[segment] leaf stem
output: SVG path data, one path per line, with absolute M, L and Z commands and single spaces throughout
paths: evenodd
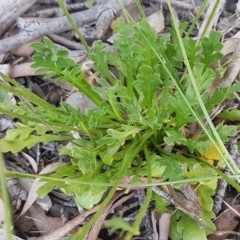
M 8 240 L 12 240 L 13 239 L 12 232 L 13 228 L 12 219 L 12 213 L 11 209 L 12 209 L 10 202 L 8 191 L 6 185 L 6 177 L 4 168 L 5 164 L 4 163 L 3 155 L 0 151 L 0 174 L 1 190 L 4 206 L 4 221 L 6 225 L 5 227 L 6 227 L 7 238 Z

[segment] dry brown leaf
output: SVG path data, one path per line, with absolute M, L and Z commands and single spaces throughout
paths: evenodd
M 29 212 L 28 212 L 15 221 L 15 223 L 18 229 L 20 229 L 23 233 L 27 233 L 36 227 L 35 226 L 35 225 L 32 219 L 27 216 L 29 216 Z
M 136 2 L 134 0 L 134 2 L 129 4 L 129 5 L 126 6 L 126 9 L 131 16 L 134 20 L 134 21 L 138 21 L 141 16 L 141 15 L 137 6 Z M 126 14 L 122 11 L 119 12 L 119 17 L 123 17 L 127 22 L 128 20 L 128 16 L 127 18 Z
M 235 205 L 230 208 L 226 210 L 218 216 L 218 217 L 215 222 L 216 227 L 216 231 L 215 233 L 208 236 L 208 240 L 222 240 L 226 239 L 229 234 L 228 233 L 220 235 L 221 234 L 217 234 L 217 232 L 219 233 L 222 231 L 233 231 L 235 228 L 239 223 L 239 217 L 236 212 L 235 212 L 231 209 L 232 207 L 235 211 L 240 212 L 240 205 Z
M 29 213 L 31 217 L 39 231 L 40 232 L 43 234 L 49 233 L 63 226 L 63 221 L 61 217 L 47 217 L 43 209 L 36 203 L 35 203 L 30 207 L 29 212 Z
M 31 166 L 34 171 L 34 173 L 37 173 L 38 169 L 37 163 L 35 159 L 28 154 L 22 151 L 22 155 L 27 159 Z
M 178 189 L 182 192 L 178 192 L 174 190 L 175 189 L 170 186 L 167 186 L 167 187 L 170 192 L 170 196 L 174 197 L 173 198 L 175 207 L 183 212 L 192 218 L 199 222 L 201 222 L 202 218 L 201 217 L 201 211 L 197 196 L 194 190 L 189 183 L 185 183 Z
M 152 211 L 151 212 L 151 219 L 153 232 L 152 235 L 153 240 L 159 240 L 159 230 L 157 226 L 157 224 L 161 216 L 160 213 L 155 210 L 154 210 Z
M 154 28 L 157 33 L 159 33 L 165 28 L 164 19 L 163 11 L 161 10 L 158 11 L 147 17 L 149 23 L 152 28 Z
M 27 199 L 23 208 L 19 216 L 19 217 L 23 215 L 32 205 L 38 197 L 37 192 L 38 189 L 43 185 L 44 185 L 44 182 L 39 182 L 40 179 L 38 178 L 34 180 L 30 189 L 26 189 L 29 193 Z M 41 174 L 47 173 L 52 171 L 58 167 L 59 166 L 64 165 L 67 163 L 59 162 L 55 162 L 57 163 L 53 163 L 44 168 L 40 173 Z
M 161 214 L 155 210 L 154 209 L 151 213 L 152 226 L 153 230 L 153 235 L 152 233 L 153 240 L 168 240 L 169 233 L 170 221 L 171 216 L 169 213 L 165 213 Z
M 232 53 L 237 46 L 240 40 L 240 32 L 238 32 L 234 37 L 230 38 L 225 42 L 224 42 L 222 51 L 220 52 L 225 56 L 229 54 Z
M 42 36 L 41 38 L 38 38 L 24 44 L 16 49 L 13 49 L 11 52 L 11 54 L 22 57 L 29 57 L 34 51 L 34 50 L 31 46 L 32 43 L 36 42 L 40 42 L 42 40 Z
M 9 76 L 11 71 L 11 65 L 9 64 L 3 64 L 1 65 L 0 66 L 0 72 L 2 72 L 4 74 Z M 1 81 L 1 77 L 0 79 Z
M 98 205 L 80 215 L 69 221 L 61 227 L 50 233 L 44 235 L 38 238 L 37 240 L 50 240 L 48 239 L 55 240 L 59 240 L 63 239 L 63 237 L 67 234 L 76 226 L 82 223 L 85 219 L 85 218 L 94 213 L 99 209 L 100 205 Z
M 13 78 L 28 76 L 32 76 L 36 75 L 35 72 L 37 69 L 30 68 L 32 67 L 30 66 L 34 63 L 32 62 L 26 62 L 28 63 L 23 63 L 13 66 L 12 67 L 10 73 L 10 77 Z
M 218 74 L 214 81 L 212 85 L 208 90 L 207 88 L 207 93 L 208 91 L 211 97 L 216 89 L 217 88 L 224 88 L 230 86 L 234 81 L 239 73 L 240 69 L 240 57 L 239 59 L 240 53 L 240 42 L 239 37 L 240 39 L 240 34 L 239 34 L 235 36 L 239 38 L 238 39 L 234 38 L 230 40 L 230 38 L 226 43 L 225 41 L 224 47 L 222 51 L 223 54 L 228 54 L 232 52 L 233 52 L 232 57 L 232 61 L 228 64 L 227 69 L 223 77 L 221 79 L 219 75 Z M 231 49 L 232 47 L 232 51 Z
M 96 205 L 91 209 L 85 212 L 80 215 L 69 221 L 60 228 L 56 230 L 37 239 L 38 240 L 50 240 L 48 239 L 54 240 L 58 240 L 63 239 L 64 236 L 68 233 L 75 227 L 80 224 L 85 220 L 85 218 L 97 211 L 99 209 L 100 205 Z M 113 203 L 124 193 L 122 192 L 117 192 L 109 204 L 110 206 L 115 207 L 117 203 Z M 119 203 L 121 200 L 121 199 L 117 202 Z
M 160 220 L 159 218 L 159 240 L 168 240 L 169 233 L 170 223 L 171 214 L 169 213 L 164 213 L 161 216 Z
M 221 88 L 229 86 L 233 83 L 239 73 L 240 69 L 240 57 L 239 59 L 240 53 L 240 41 L 239 41 L 233 53 L 233 59 L 229 64 L 220 85 Z

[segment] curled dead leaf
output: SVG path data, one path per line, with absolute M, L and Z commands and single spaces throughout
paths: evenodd
M 239 223 L 239 214 L 237 214 L 237 212 L 239 213 L 240 211 L 240 205 L 235 205 L 230 208 L 226 210 L 221 214 L 218 217 L 215 222 L 216 227 L 216 231 L 215 233 L 208 236 L 208 240 L 222 240 L 226 239 L 229 234 L 230 233 L 221 234 L 221 232 L 229 231 L 233 231 L 235 228 Z

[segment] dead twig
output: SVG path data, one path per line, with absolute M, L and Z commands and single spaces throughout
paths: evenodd
M 220 87 L 222 88 L 230 86 L 233 83 L 237 76 L 240 70 L 240 57 L 239 59 L 240 53 L 240 42 L 239 42 L 236 48 L 233 53 L 233 61 L 231 61 L 228 65 L 227 70 L 222 80 L 221 79 Z
M 84 49 L 84 46 L 81 44 L 67 39 L 63 37 L 53 33 L 51 34 L 46 35 L 53 41 L 62 45 L 70 49 L 76 50 L 83 49 Z
M 186 10 L 191 11 L 195 11 L 195 7 L 191 4 L 187 3 L 185 3 L 182 1 L 172 0 L 171 3 L 172 6 L 177 8 Z M 167 4 L 167 0 L 158 0 L 155 2 L 160 2 L 163 6 L 164 8 L 168 8 Z
M 1 5 L 0 12 L 0 38 L 4 32 L 14 23 L 16 19 L 20 16 L 37 1 L 35 0 L 1 0 L 1 2 L 0 7 Z
M 171 214 L 167 213 L 163 213 L 159 220 L 159 240 L 168 240 L 169 233 L 170 223 Z
M 11 37 L 0 40 L 0 55 L 7 52 L 22 45 L 23 44 L 41 36 L 43 36 L 52 33 L 59 33 L 71 30 L 72 28 L 71 24 L 68 21 L 66 17 L 61 17 L 50 20 L 46 22 L 41 22 L 33 21 L 30 23 L 28 22 L 24 27 L 23 31 L 18 34 Z M 89 23 L 95 22 L 98 18 L 101 13 L 107 9 L 112 9 L 115 14 L 121 10 L 120 6 L 116 0 L 109 0 L 106 4 L 98 5 L 88 10 L 77 13 L 72 14 L 72 17 L 76 23 L 80 26 Z M 128 5 L 135 0 L 122 0 L 123 5 Z
M 82 223 L 85 219 L 86 218 L 90 215 L 94 213 L 99 209 L 100 205 L 98 205 L 80 215 L 75 218 L 71 220 L 61 227 L 57 229 L 56 229 L 50 233 L 44 235 L 38 238 L 37 240 L 50 240 L 48 239 L 55 240 L 59 240 L 61 239 L 76 226 Z

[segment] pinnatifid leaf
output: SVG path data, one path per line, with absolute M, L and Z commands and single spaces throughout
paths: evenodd
M 218 116 L 218 117 L 228 119 L 232 121 L 240 121 L 240 110 L 236 109 L 232 110 L 225 110 L 221 113 Z
M 15 137 L 13 140 L 9 141 L 5 139 L 1 139 L 0 142 L 0 151 L 3 152 L 12 152 L 14 153 L 19 152 L 25 148 L 30 148 L 37 144 L 37 143 L 41 143 L 46 144 L 53 141 L 63 141 L 64 139 L 64 137 L 57 135 L 44 134 L 39 136 L 34 135 L 30 135 L 24 139 L 24 141 L 19 137 Z

